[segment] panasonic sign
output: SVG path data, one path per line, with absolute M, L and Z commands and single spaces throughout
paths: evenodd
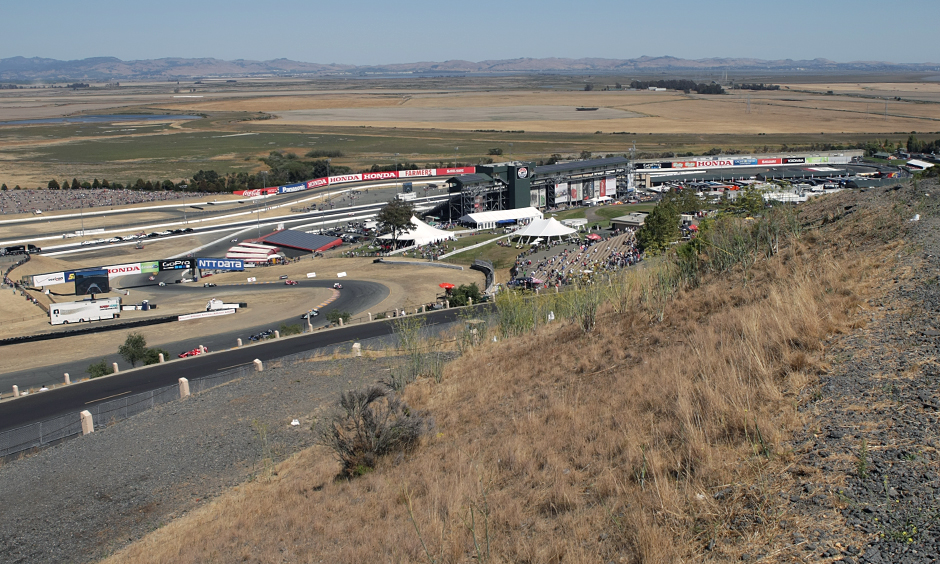
M 197 264 L 198 268 L 203 269 L 223 270 L 234 271 L 240 271 L 244 270 L 244 261 L 236 259 L 197 258 Z

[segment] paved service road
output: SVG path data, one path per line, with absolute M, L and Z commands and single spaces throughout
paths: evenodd
M 180 377 L 186 377 L 192 381 L 234 367 L 250 364 L 256 359 L 267 361 L 338 344 L 394 334 L 394 319 L 311 333 L 300 336 L 269 341 L 240 348 L 203 355 L 165 364 L 153 365 L 122 373 L 27 396 L 0 404 L 0 431 L 22 426 L 29 423 L 48 419 L 71 412 L 78 412 L 106 399 L 144 392 L 177 383 Z M 431 313 L 422 316 L 428 326 L 457 322 L 460 309 L 455 308 Z

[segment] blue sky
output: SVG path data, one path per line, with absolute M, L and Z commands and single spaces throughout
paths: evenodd
M 282 58 L 319 63 L 378 64 L 401 62 L 559 57 L 628 58 L 667 55 L 683 58 L 744 57 L 767 59 L 801 59 L 826 58 L 841 62 L 860 60 L 940 63 L 940 43 L 935 32 L 940 13 L 939 0 L 910 0 L 900 4 L 871 0 L 751 0 L 652 0 L 644 2 L 605 0 L 560 1 L 556 0 L 476 0 L 471 2 L 347 0 L 324 2 L 320 0 L 168 0 L 141 2 L 137 0 L 34 0 L 28 1 L 0 0 L 0 58 L 18 56 L 75 59 L 97 56 L 114 56 L 125 60 L 170 57 L 205 57 L 264 60 Z

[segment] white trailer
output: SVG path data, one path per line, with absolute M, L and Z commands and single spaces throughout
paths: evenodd
M 239 303 L 225 303 L 221 300 L 216 299 L 212 298 L 214 299 L 210 299 L 206 306 L 206 311 L 220 310 L 227 309 L 239 309 L 241 304 Z
M 49 312 L 51 325 L 54 325 L 119 318 L 121 309 L 121 297 L 51 304 Z

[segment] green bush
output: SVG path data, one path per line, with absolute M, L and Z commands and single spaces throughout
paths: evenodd
M 89 365 L 86 371 L 92 379 L 111 374 L 114 372 L 112 365 L 108 363 L 106 359 L 101 359 L 99 362 Z
M 150 365 L 159 363 L 159 354 L 163 354 L 165 360 L 170 360 L 170 354 L 167 350 L 160 348 L 155 347 L 147 349 L 147 350 L 143 358 L 144 365 Z
M 472 298 L 473 303 L 480 303 L 481 299 L 481 293 L 476 283 L 472 283 L 469 285 L 462 285 L 453 290 L 451 297 L 449 298 L 451 306 L 455 307 L 468 305 L 468 298 Z
M 340 319 L 342 319 L 344 323 L 348 323 L 348 322 L 351 317 L 351 313 L 344 311 L 332 310 L 326 314 L 327 320 L 334 324 L 338 324 Z
M 279 328 L 279 333 L 281 337 L 285 336 L 299 334 L 303 332 L 301 324 L 294 324 L 288 325 L 282 323 Z

